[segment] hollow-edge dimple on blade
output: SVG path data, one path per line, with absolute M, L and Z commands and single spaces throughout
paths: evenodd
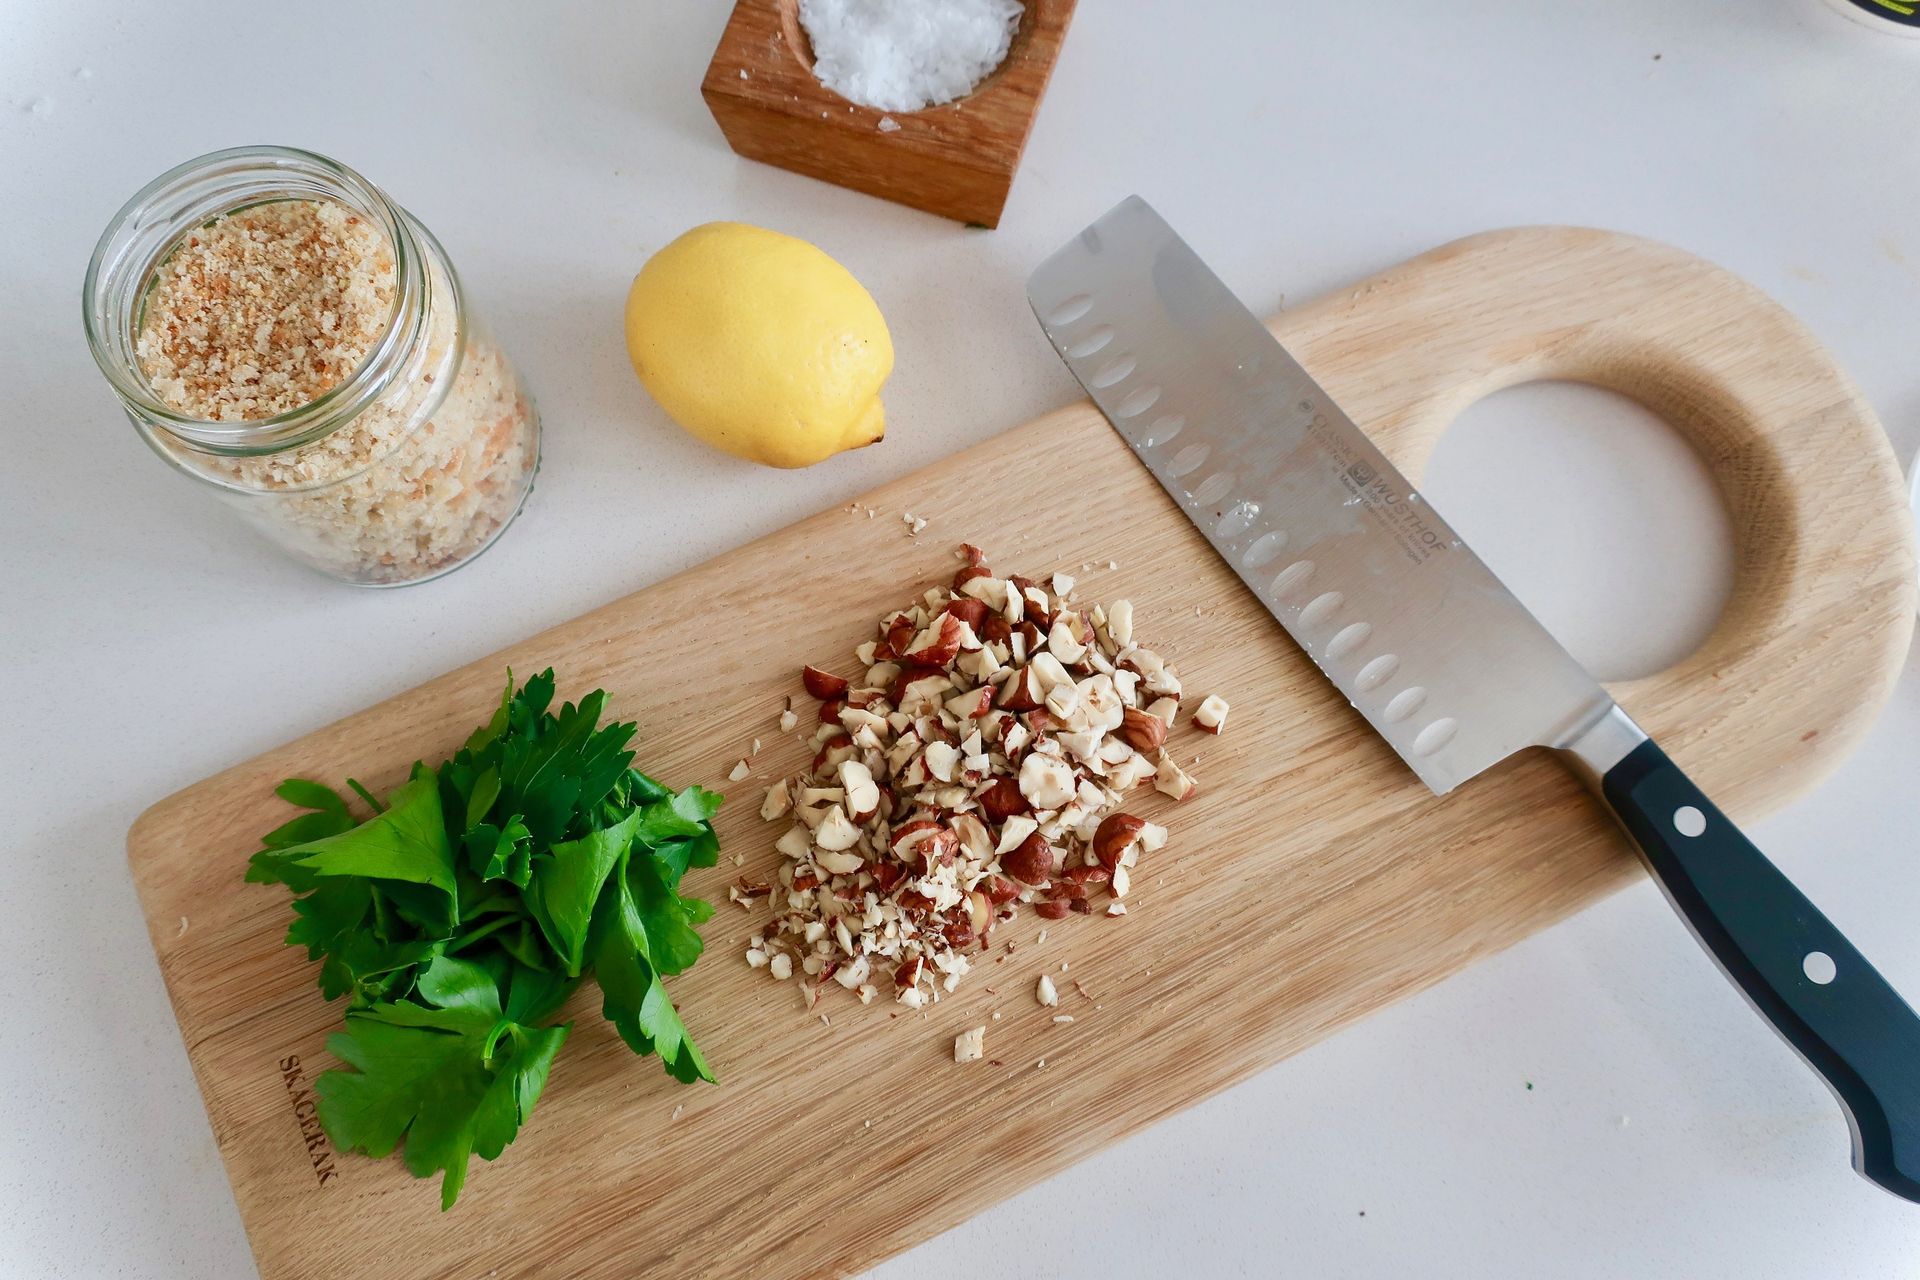
M 1431 789 L 1440 794 L 1528 745 L 1559 744 L 1607 713 L 1612 699 L 1523 606 L 1248 310 L 1144 201 L 1132 196 L 1044 262 L 1029 279 L 1029 299 L 1048 337 L 1102 412 L 1218 552 L 1327 676 Z

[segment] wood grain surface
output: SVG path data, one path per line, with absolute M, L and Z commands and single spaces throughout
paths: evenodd
M 704 79 L 701 93 L 732 148 L 740 155 L 960 221 L 996 227 L 1077 0 L 1029 0 L 1003 63 L 966 97 L 917 112 L 887 112 L 852 103 L 821 84 L 814 74 L 811 49 L 797 17 L 797 0 L 738 0 Z M 881 120 L 889 118 L 898 129 L 882 130 Z
M 857 1271 L 1576 910 L 1640 873 L 1623 841 L 1558 762 L 1539 752 L 1515 758 L 1442 800 L 1427 793 L 1260 609 L 1091 408 L 1078 403 L 865 496 L 878 518 L 837 508 L 753 543 L 189 788 L 149 810 L 129 835 L 130 859 L 161 966 L 260 1267 L 267 1277 L 809 1277 Z M 688 884 L 724 905 L 705 931 L 709 955 L 671 989 L 722 1082 L 680 1087 L 620 1045 L 587 997 L 537 1113 L 500 1162 L 476 1166 L 453 1213 L 400 1167 L 314 1147 L 306 1097 L 339 1020 L 300 953 L 279 943 L 289 915 L 285 890 L 240 882 L 257 837 L 285 817 L 270 788 L 289 774 L 396 785 L 410 761 L 448 754 L 487 712 L 508 664 L 524 674 L 552 664 L 572 697 L 605 685 L 620 717 L 638 719 L 643 765 L 673 783 L 705 782 L 731 793 L 718 823 L 727 856 Z M 1667 672 L 1614 687 L 1628 711 L 1736 818 L 1753 818 L 1810 788 L 1861 737 L 1904 659 L 1914 614 L 1915 550 L 1895 460 L 1861 394 L 1792 317 L 1735 277 L 1677 250 L 1605 232 L 1540 227 L 1490 233 L 1447 246 L 1278 318 L 1272 327 L 1395 459 L 1415 475 L 1442 428 L 1472 400 L 1522 379 L 1581 378 L 1634 396 L 1687 432 L 1718 477 L 1738 535 L 1739 576 L 1725 616 L 1699 651 Z M 1031 915 L 995 938 L 1019 945 L 926 1012 L 862 1006 L 831 986 L 820 1017 L 740 957 L 745 935 L 762 920 L 723 903 L 727 879 L 772 874 L 778 831 L 755 815 L 762 783 L 801 764 L 805 749 L 773 723 L 805 660 L 845 664 L 878 615 L 951 572 L 959 540 L 979 541 L 1002 572 L 1077 572 L 1085 599 L 1133 599 L 1137 634 L 1173 656 L 1190 692 L 1227 694 L 1235 711 L 1218 740 L 1181 728 L 1176 749 L 1200 757 L 1201 795 L 1177 808 L 1158 795 L 1138 808 L 1173 827 L 1171 844 L 1140 867 L 1128 917 L 1055 921 L 1042 945 Z M 1059 1011 L 1034 1005 L 1034 978 L 1066 961 L 1091 1000 L 1068 987 Z M 984 1022 L 990 1063 L 952 1064 L 951 1037 Z M 749 783 L 723 781 L 755 736 L 764 740 Z M 904 531 L 903 509 L 930 520 L 918 539 Z

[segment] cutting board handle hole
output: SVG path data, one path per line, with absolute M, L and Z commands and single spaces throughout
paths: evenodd
M 1631 679 L 1663 672 L 1700 648 L 1718 622 L 1733 590 L 1737 557 L 1732 524 L 1709 466 L 1679 431 L 1626 395 L 1581 383 L 1545 380 L 1508 387 L 1473 404 L 1446 430 L 1427 465 L 1421 488 L 1462 536 L 1583 663 L 1604 681 Z

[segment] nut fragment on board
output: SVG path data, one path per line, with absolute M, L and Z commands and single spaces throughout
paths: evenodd
M 798 977 L 810 1006 L 829 979 L 867 999 L 876 988 L 916 1010 L 955 990 L 998 928 L 1028 907 L 1045 921 L 1095 912 L 1095 896 L 1116 900 L 1127 892 L 1127 867 L 1166 842 L 1167 829 L 1122 810 L 1154 787 L 1177 797 L 1191 791 L 1191 779 L 1164 753 L 1173 716 L 1149 711 L 1158 702 L 1177 709 L 1180 680 L 1163 658 L 1136 640 L 1132 604 L 1076 601 L 1071 576 L 999 577 L 978 547 L 963 543 L 950 584 L 932 587 L 879 618 L 872 637 L 855 646 L 856 675 L 808 664 L 801 681 L 820 706 L 811 767 L 768 793 L 762 817 L 791 823 L 775 844 L 784 858 L 771 899 L 772 917 L 752 942 L 776 977 Z
M 953 1043 L 953 1057 L 955 1063 L 964 1063 L 978 1060 L 984 1057 L 984 1043 L 985 1026 L 981 1024 L 956 1036 Z
M 1222 731 L 1230 708 L 1228 702 L 1216 694 L 1209 694 L 1193 712 L 1193 721 L 1197 727 L 1208 733 L 1217 734 Z
M 741 875 L 728 889 L 729 901 L 741 906 L 743 910 L 750 909 L 748 904 L 756 899 L 768 897 L 771 892 L 771 885 L 750 881 Z
M 1170 757 L 1163 752 L 1157 764 L 1155 779 L 1156 789 L 1177 800 L 1185 800 L 1195 794 L 1197 788 L 1193 779 Z

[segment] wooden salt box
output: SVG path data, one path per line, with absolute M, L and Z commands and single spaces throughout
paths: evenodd
M 996 227 L 1075 5 L 1075 0 L 1029 0 L 1004 62 L 967 97 L 917 112 L 887 112 L 849 102 L 821 84 L 813 75 L 811 50 L 798 18 L 798 0 L 738 0 L 703 82 L 702 95 L 733 149 L 743 156 L 960 221 Z

